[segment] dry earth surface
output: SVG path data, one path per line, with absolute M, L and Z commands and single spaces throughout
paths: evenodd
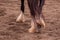
M 28 33 L 27 29 L 28 30 L 30 27 L 30 18 L 31 20 L 30 16 L 29 12 L 30 14 L 29 9 L 27 5 L 27 0 L 25 0 L 25 6 L 26 4 L 25 10 L 26 8 L 25 12 L 26 18 L 26 22 L 22 23 L 16 23 L 16 21 L 15 21 L 17 17 L 20 13 L 20 0 L 0 0 L 0 40 L 60 40 L 60 13 L 59 15 L 60 11 L 60 0 L 46 0 L 45 3 L 44 7 L 43 8 L 43 13 L 45 17 L 46 24 L 46 28 L 45 29 L 43 28 L 42 27 L 39 33 L 32 33 L 34 34 Z

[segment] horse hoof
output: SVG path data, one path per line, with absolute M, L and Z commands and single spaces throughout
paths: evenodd
M 36 31 L 36 30 L 31 28 L 27 31 L 30 33 L 35 33 Z
M 40 31 L 37 29 L 30 28 L 28 31 L 30 33 L 38 33 Z

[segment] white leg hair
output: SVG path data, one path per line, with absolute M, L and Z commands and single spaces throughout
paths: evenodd
M 33 20 L 31 20 L 31 27 L 28 31 L 31 33 L 38 32 L 37 27 L 37 25 L 35 19 Z
M 45 25 L 46 25 L 44 20 L 41 16 L 40 19 L 40 23 L 45 29 Z
M 43 17 L 42 18 L 42 14 L 39 18 L 39 16 L 37 17 L 36 15 L 36 22 L 42 26 L 45 27 L 45 21 Z
M 22 10 L 16 20 L 16 22 L 24 22 L 25 20 L 25 18 L 23 13 Z

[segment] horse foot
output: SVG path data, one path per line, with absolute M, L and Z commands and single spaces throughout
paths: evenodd
M 31 28 L 27 31 L 30 33 L 35 33 L 36 31 L 36 29 L 32 28 Z
M 16 22 L 25 22 L 25 15 L 21 12 L 19 16 L 17 17 Z
M 44 19 L 42 18 L 40 18 L 41 25 L 45 28 L 45 24 L 46 26 Z
M 30 33 L 36 33 L 34 32 L 38 33 L 39 32 L 38 28 L 31 28 L 27 31 Z
M 37 24 L 44 27 L 45 29 L 45 22 L 43 18 L 41 16 L 40 19 L 36 19 Z

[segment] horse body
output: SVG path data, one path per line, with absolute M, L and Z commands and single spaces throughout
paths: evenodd
M 31 27 L 28 31 L 31 33 L 37 32 L 36 31 L 38 23 L 39 25 L 43 25 L 45 28 L 45 23 L 43 18 L 42 9 L 42 8 L 44 4 L 45 0 L 27 0 L 29 9 L 30 9 L 31 17 L 32 17 L 31 22 Z M 21 0 L 21 12 L 16 21 L 25 21 L 24 18 L 24 0 Z

